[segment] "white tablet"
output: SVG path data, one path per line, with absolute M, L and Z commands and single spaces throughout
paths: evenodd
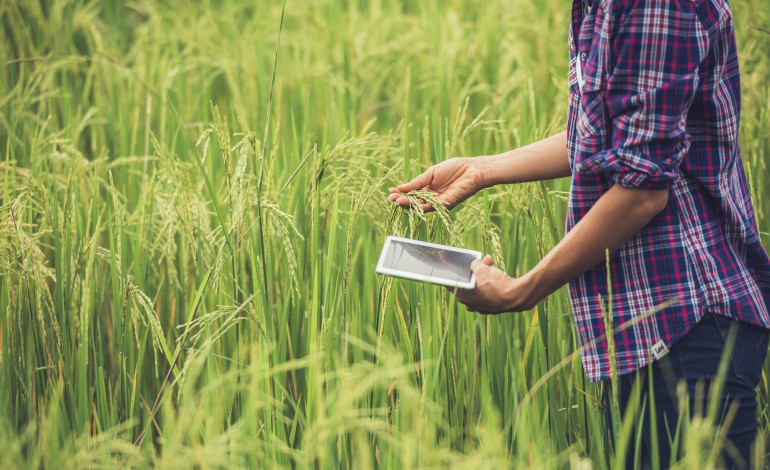
M 474 289 L 476 278 L 469 268 L 474 259 L 481 259 L 483 253 L 476 251 L 420 241 L 401 237 L 389 236 L 386 240 L 375 271 L 380 274 L 427 282 L 452 287 L 467 289 Z

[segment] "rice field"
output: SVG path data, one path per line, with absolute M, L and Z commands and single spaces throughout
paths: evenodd
M 530 268 L 562 237 L 569 180 L 488 189 L 447 214 L 422 214 L 395 208 L 386 200 L 388 188 L 451 156 L 492 155 L 562 131 L 566 123 L 568 1 L 365 0 L 205 1 L 4 0 L 0 5 L 0 461 L 2 468 L 574 468 L 612 468 L 633 445 L 635 429 L 630 424 L 618 430 L 619 448 L 611 452 L 601 403 L 602 385 L 588 383 L 580 366 L 566 288 L 527 313 L 487 317 L 466 312 L 444 288 L 375 275 L 374 268 L 386 235 L 402 235 L 484 251 L 513 276 Z M 770 245 L 770 2 L 747 0 L 733 4 L 743 76 L 742 148 L 763 241 Z M 707 416 L 684 428 L 677 445 L 687 453 L 680 468 L 713 467 L 721 441 Z M 760 434 L 756 455 L 770 454 L 767 365 L 760 387 Z

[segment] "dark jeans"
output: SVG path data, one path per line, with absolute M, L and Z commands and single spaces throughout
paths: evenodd
M 676 434 L 679 411 L 677 385 L 680 381 L 684 384 L 689 400 L 689 416 L 707 416 L 711 380 L 715 378 L 732 328 L 737 330 L 719 402 L 719 423 L 724 420 L 733 404 L 737 405 L 737 411 L 729 424 L 727 438 L 734 450 L 722 452 L 723 465 L 729 468 L 749 467 L 752 446 L 758 431 L 756 391 L 768 347 L 770 332 L 766 329 L 719 315 L 706 314 L 703 319 L 675 344 L 667 355 L 636 372 L 618 377 L 618 398 L 621 420 L 628 405 L 638 404 L 637 410 L 645 403 L 644 414 L 636 417 L 642 419 L 641 436 L 637 434 L 639 421 L 635 422 L 627 452 L 625 468 L 634 468 L 636 446 L 641 446 L 638 452 L 641 458 L 642 468 L 652 468 L 652 445 L 649 373 L 652 373 L 652 387 L 660 468 L 668 468 L 671 463 L 672 451 L 669 438 Z M 612 385 L 609 380 L 605 382 L 605 410 L 612 437 L 612 422 L 609 404 Z M 641 395 L 634 397 L 632 391 L 636 379 L 641 381 Z

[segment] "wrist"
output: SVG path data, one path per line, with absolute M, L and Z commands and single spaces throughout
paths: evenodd
M 515 306 L 517 311 L 523 311 L 532 309 L 549 294 L 547 288 L 544 284 L 544 279 L 538 270 L 532 270 L 518 278 L 514 279 L 508 293 L 510 303 Z
M 499 173 L 499 155 L 491 155 L 489 156 L 480 156 L 471 158 L 472 164 L 480 171 L 481 177 L 479 190 L 485 189 L 500 184 L 500 182 L 497 177 Z

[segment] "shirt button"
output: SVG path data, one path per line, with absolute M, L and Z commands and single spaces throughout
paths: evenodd
M 586 61 L 586 53 L 581 53 L 581 61 L 584 62 Z

